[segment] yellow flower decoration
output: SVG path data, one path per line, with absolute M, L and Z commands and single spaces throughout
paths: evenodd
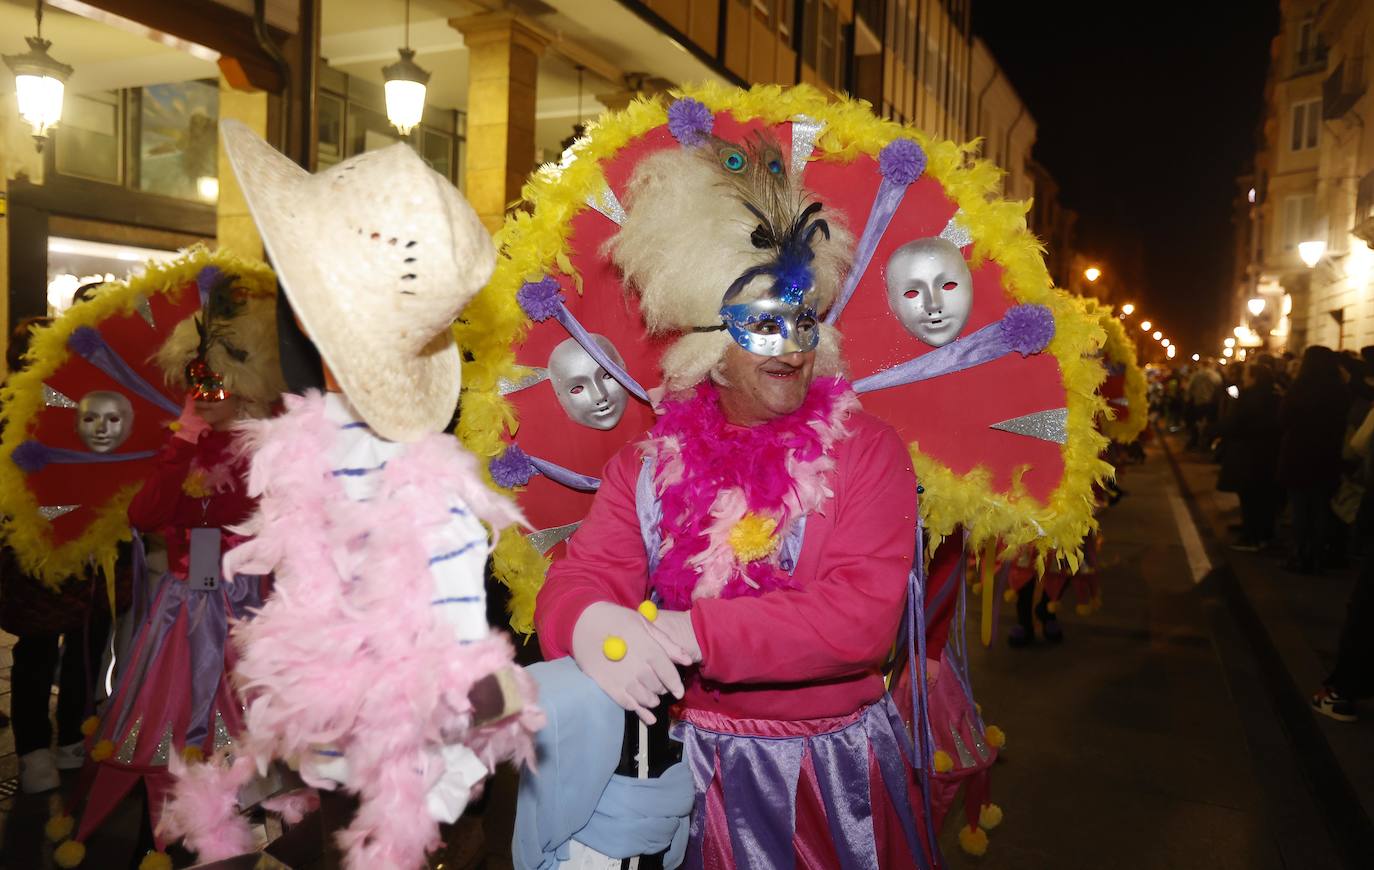
M 728 541 L 740 564 L 747 564 L 765 558 L 774 552 L 780 543 L 775 534 L 777 526 L 777 520 L 750 512 L 740 519 L 730 531 Z
M 189 472 L 182 485 L 182 491 L 187 495 L 193 498 L 205 498 L 212 495 L 204 472 L 198 469 Z

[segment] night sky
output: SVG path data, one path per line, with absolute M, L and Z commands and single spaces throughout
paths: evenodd
M 1256 146 L 1270 45 L 1279 21 L 1277 0 L 1177 3 L 1029 3 L 1022 0 L 973 0 L 973 29 L 982 37 L 1038 123 L 1034 155 L 1062 185 L 1061 201 L 1079 212 L 1078 245 L 1125 273 L 1131 299 L 1186 352 L 1217 353 L 1216 345 L 1233 324 L 1226 321 L 1231 282 L 1232 208 L 1236 176 L 1247 171 Z

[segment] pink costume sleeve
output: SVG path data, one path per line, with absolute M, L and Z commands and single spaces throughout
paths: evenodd
M 725 684 L 812 682 L 860 674 L 879 668 L 894 641 L 901 616 L 915 542 L 916 484 L 907 449 L 893 429 L 869 424 L 855 432 L 837 464 L 833 526 L 823 544 L 814 578 L 801 589 L 772 592 L 759 598 L 701 599 L 692 607 L 692 621 L 703 656 L 700 673 L 709 680 Z M 804 547 L 802 559 L 812 555 L 812 547 Z
M 568 543 L 566 556 L 554 563 L 537 598 L 535 617 L 537 633 L 545 659 L 551 660 L 571 654 L 573 628 L 584 609 L 592 603 L 607 601 L 630 607 L 637 607 L 647 596 L 647 560 L 635 505 L 635 489 L 641 462 L 638 447 L 631 443 L 610 460 L 603 471 L 602 482 L 588 514 Z

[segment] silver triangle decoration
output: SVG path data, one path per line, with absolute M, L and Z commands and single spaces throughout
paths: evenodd
M 794 175 L 803 172 L 809 158 L 814 150 L 816 142 L 825 125 L 821 122 L 803 114 L 799 114 L 792 117 L 792 146 L 789 171 Z
M 972 736 L 974 744 L 974 749 L 980 758 L 985 762 L 989 760 L 990 756 L 990 752 L 979 723 L 975 722 L 970 715 L 966 713 L 964 719 L 965 723 L 968 727 Z
M 57 390 L 46 384 L 43 384 L 43 394 L 44 402 L 47 407 L 75 409 L 79 405 L 69 397 Z
M 50 521 L 73 511 L 81 506 L 74 504 L 71 505 L 40 506 L 38 509 L 39 514 L 45 519 Z
M 131 764 L 141 730 L 142 718 L 140 717 L 134 724 L 121 744 L 115 756 L 115 760 L 126 765 Z
M 969 231 L 963 222 L 964 214 L 962 210 L 958 210 L 940 233 L 939 237 L 952 243 L 957 247 L 962 248 L 972 244 L 973 239 Z
M 156 324 L 154 315 L 149 300 L 146 296 L 140 294 L 136 297 L 135 302 L 136 309 L 138 313 L 150 327 L 156 329 Z
M 161 766 L 167 764 L 172 748 L 172 726 L 168 724 L 157 746 L 151 759 L 151 764 Z
M 622 225 L 626 219 L 625 209 L 609 186 L 603 184 L 602 189 L 596 194 L 587 197 L 586 203 L 594 209 L 618 225 Z
M 500 395 L 507 395 L 530 388 L 549 379 L 548 369 L 544 367 L 528 367 L 528 373 L 522 377 L 513 379 L 500 378 L 498 382 L 498 391 Z
M 561 526 L 537 530 L 528 536 L 529 543 L 542 555 L 546 554 L 557 544 L 570 538 L 580 524 L 580 521 Z
M 216 710 L 214 721 L 214 737 L 213 748 L 216 752 L 232 744 L 232 737 L 221 713 Z
M 1061 444 L 1067 442 L 1067 408 L 1059 408 L 1031 413 L 992 424 L 990 428 Z
M 975 767 L 977 763 L 961 736 L 958 729 L 952 724 L 947 727 L 950 734 L 957 754 L 959 758 L 959 766 L 964 769 Z

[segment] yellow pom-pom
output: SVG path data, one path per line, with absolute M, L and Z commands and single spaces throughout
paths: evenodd
M 603 653 L 608 660 L 613 661 L 619 661 L 623 659 L 627 653 L 627 645 L 623 638 L 611 635 L 606 637 L 603 643 Z
M 100 720 L 98 716 L 90 716 L 83 721 L 80 728 L 82 734 L 88 737 L 94 735 L 99 728 Z
M 937 750 L 934 755 L 934 767 L 936 772 L 941 774 L 950 772 L 953 768 L 953 762 L 951 756 L 943 750 Z
M 650 622 L 654 622 L 658 614 L 658 606 L 652 601 L 647 600 L 639 604 L 638 611 L 644 618 Z
M 971 585 L 970 590 L 973 595 L 977 596 L 981 596 L 982 592 L 982 582 L 976 582 Z
M 981 827 L 973 826 L 960 829 L 958 837 L 959 845 L 964 852 L 973 857 L 981 857 L 986 853 L 988 846 L 988 835 Z
M 200 747 L 192 745 L 187 745 L 181 751 L 181 755 L 184 761 L 188 763 L 197 763 L 204 760 L 204 752 Z
M 979 817 L 979 826 L 985 830 L 993 830 L 1001 824 L 1004 818 L 1003 811 L 1001 807 L 993 803 L 989 803 L 984 805 L 980 808 Z
M 1018 591 L 1009 588 L 1004 591 L 1003 600 L 1007 603 L 1012 603 L 1017 599 Z
M 1075 612 L 1081 617 L 1089 616 L 1094 612 L 1090 603 L 1081 603 L 1076 605 Z
M 172 870 L 173 865 L 170 857 L 167 853 L 159 851 L 153 851 L 146 854 L 140 862 L 138 870 Z
M 768 556 L 777 548 L 780 542 L 775 535 L 777 524 L 775 519 L 750 512 L 740 519 L 731 530 L 728 537 L 728 543 L 741 564 L 753 562 Z
M 1002 749 L 1006 743 L 1006 736 L 1004 731 L 999 727 L 994 725 L 986 726 L 985 735 L 988 743 L 995 748 Z
M 86 850 L 83 843 L 73 840 L 68 840 L 57 847 L 54 853 L 54 861 L 60 868 L 73 868 L 79 866 L 84 860 Z
M 1047 611 L 1052 614 L 1056 614 L 1060 611 L 1061 603 L 1057 600 L 1052 600 L 1047 605 Z
M 183 425 L 178 421 L 173 421 L 166 427 L 171 431 L 175 433 L 180 431 Z
M 56 843 L 66 840 L 71 834 L 74 827 L 74 818 L 70 815 L 60 812 L 50 818 L 45 825 L 45 834 L 50 841 Z
M 90 751 L 89 756 L 91 760 L 98 762 L 104 761 L 112 756 L 115 748 L 113 742 L 107 739 L 102 739 L 95 744 Z

